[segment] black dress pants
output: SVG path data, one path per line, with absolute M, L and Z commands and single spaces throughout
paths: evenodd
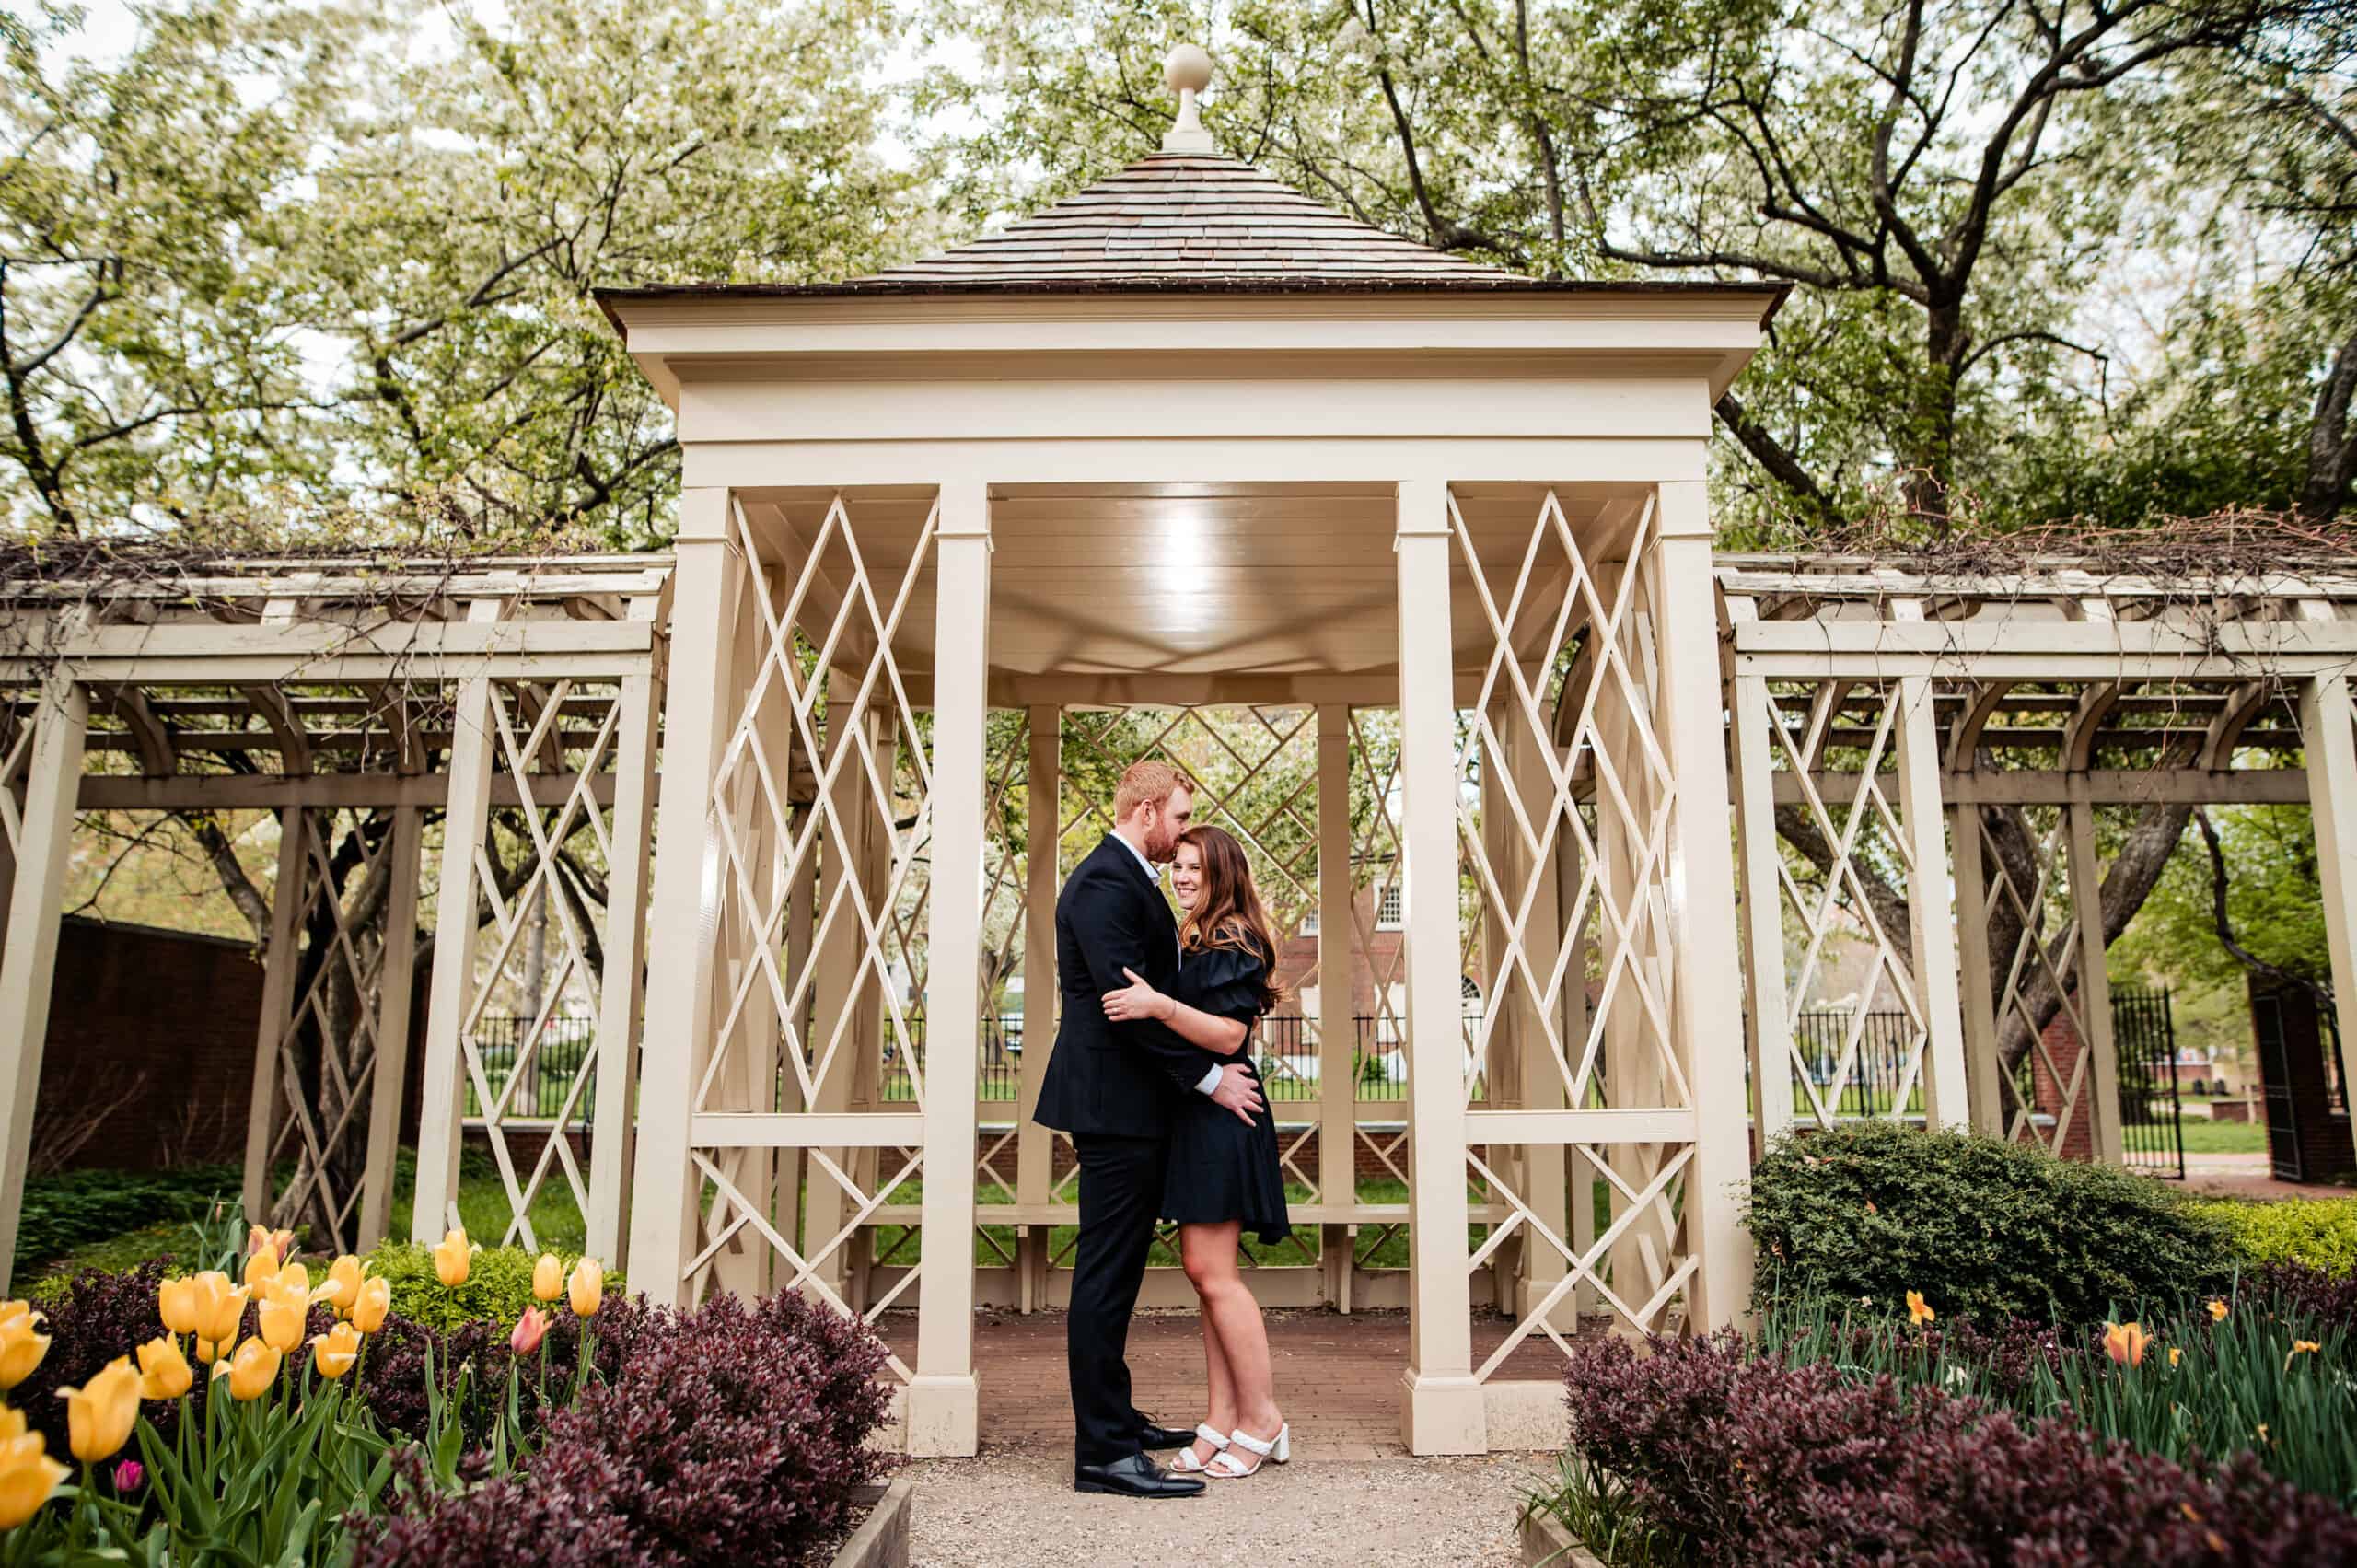
M 1141 1452 L 1140 1435 L 1147 1422 L 1133 1405 L 1125 1343 L 1149 1253 L 1164 1185 L 1168 1150 L 1167 1137 L 1143 1138 L 1078 1133 L 1073 1138 L 1079 1164 L 1079 1229 L 1068 1322 L 1068 1370 L 1075 1418 L 1077 1463 L 1107 1464 Z

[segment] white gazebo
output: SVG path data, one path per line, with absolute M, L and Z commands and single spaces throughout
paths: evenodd
M 677 411 L 683 459 L 628 1269 L 633 1285 L 659 1299 L 796 1286 L 871 1316 L 916 1301 L 914 1353 L 897 1356 L 911 1452 L 971 1453 L 977 1435 L 975 1227 L 1013 1226 L 1017 1249 L 978 1277 L 1051 1297 L 1050 1233 L 1074 1214 L 1049 1132 L 1028 1122 L 1046 1051 L 1023 1053 L 1019 1105 L 977 1105 L 987 900 L 1005 877 L 1023 889 L 1024 1036 L 1051 1039 L 1053 854 L 1012 854 L 998 827 L 1010 788 L 1051 810 L 1066 715 L 1077 710 L 1248 708 L 1314 747 L 1320 970 L 1342 977 L 1353 935 L 1352 770 L 1379 765 L 1350 742 L 1364 711 L 1397 709 L 1396 777 L 1368 780 L 1405 893 L 1405 1136 L 1359 1131 L 1349 984 L 1321 987 L 1317 1157 L 1296 1220 L 1325 1227 L 1315 1299 L 1350 1299 L 1354 1237 L 1407 1224 L 1413 1330 L 1401 1423 L 1417 1452 L 1472 1451 L 1560 1431 L 1558 1382 L 1501 1373 L 1518 1343 L 1567 1330 L 1582 1299 L 1643 1327 L 1728 1322 L 1750 1288 L 1734 1200 L 1748 1159 L 1732 846 L 1705 471 L 1713 403 L 1759 344 L 1775 288 L 1536 281 L 1468 262 L 1338 215 L 1213 148 L 1181 65 L 1182 114 L 1159 153 L 986 239 L 842 285 L 633 288 L 599 296 L 639 365 Z M 1364 1139 L 1413 1179 L 1406 1204 L 1361 1204 L 1352 1171 Z M 1470 1041 L 1458 995 L 1471 948 L 1492 979 Z M 1475 1342 L 1475 1286 L 1493 1291 L 1512 1331 Z M 990 755 L 998 709 L 1023 714 L 1023 754 Z M 922 1255 L 869 1249 L 883 1224 L 918 1225 Z M 888 977 L 923 971 L 921 1059 L 910 997 Z M 1609 1219 L 1566 1199 L 1603 1184 Z

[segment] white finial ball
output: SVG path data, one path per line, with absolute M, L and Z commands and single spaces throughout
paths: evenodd
M 1171 50 L 1165 61 L 1165 79 L 1169 89 L 1174 93 L 1189 91 L 1202 92 L 1210 84 L 1213 70 L 1213 60 L 1204 50 L 1191 43 L 1181 43 Z

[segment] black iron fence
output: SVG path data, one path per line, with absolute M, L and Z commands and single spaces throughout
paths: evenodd
M 2124 1159 L 2128 1167 L 2179 1180 L 2186 1175 L 2177 1058 L 2170 994 L 2167 990 L 2122 987 L 2111 991 L 2111 1011 L 2118 1064 L 2119 1096 Z
M 538 1046 L 527 1056 L 522 1051 L 534 1020 L 517 1016 L 484 1015 L 476 1020 L 472 1032 L 493 1100 L 506 1094 L 503 1121 L 554 1120 L 563 1109 L 564 1098 L 595 1044 L 595 1020 L 580 1016 L 555 1016 L 542 1028 Z M 586 1127 L 594 1112 L 594 1081 L 585 1086 L 573 1107 L 569 1124 Z M 470 1073 L 463 1076 L 464 1117 L 480 1119 L 486 1113 Z M 511 1092 L 507 1087 L 511 1078 L 518 1079 Z
M 1909 1015 L 1898 1009 L 1867 1012 L 1860 1028 L 1856 1055 L 1836 1101 L 1830 1099 L 1852 1028 L 1859 1023 L 1851 1008 L 1827 1007 L 1804 1010 L 1797 1017 L 1794 1037 L 1796 1058 L 1792 1070 L 1796 1108 L 1825 1100 L 1825 1109 L 1838 1118 L 1886 1118 L 1898 1111 L 1919 1115 L 1922 1109 L 1920 1078 L 1911 1086 L 1904 1108 L 1898 1102 L 1911 1036 Z
M 1321 1093 L 1322 1066 L 1314 1035 L 1302 1015 L 1273 1015 L 1262 1019 L 1254 1050 L 1259 1054 L 1269 1099 L 1283 1102 L 1316 1101 Z M 1393 1101 L 1405 1099 L 1406 1063 L 1402 1031 L 1398 1020 L 1375 1015 L 1354 1017 L 1353 1070 L 1358 1101 Z M 1018 1098 L 1024 1033 L 1021 1014 L 1005 1014 L 983 1017 L 978 1086 L 980 1100 L 1013 1102 Z M 893 1037 L 885 1051 L 879 1089 L 886 1101 L 912 1101 L 915 1097 L 902 1051 L 912 1046 L 920 1069 L 923 1061 L 924 1020 L 921 1013 L 907 1015 L 904 1033 L 887 1020 L 886 1028 Z M 1478 1016 L 1468 1014 L 1469 1024 L 1478 1025 Z

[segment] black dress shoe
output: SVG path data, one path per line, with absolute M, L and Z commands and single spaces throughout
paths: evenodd
M 1170 1475 L 1141 1453 L 1105 1465 L 1079 1464 L 1074 1469 L 1074 1491 L 1086 1493 L 1104 1493 L 1145 1498 L 1173 1498 L 1197 1495 L 1204 1490 L 1204 1482 L 1197 1477 Z
M 1167 1450 L 1186 1446 L 1197 1440 L 1197 1433 L 1191 1429 L 1174 1429 L 1149 1424 L 1142 1428 L 1139 1435 L 1140 1446 L 1146 1451 Z

